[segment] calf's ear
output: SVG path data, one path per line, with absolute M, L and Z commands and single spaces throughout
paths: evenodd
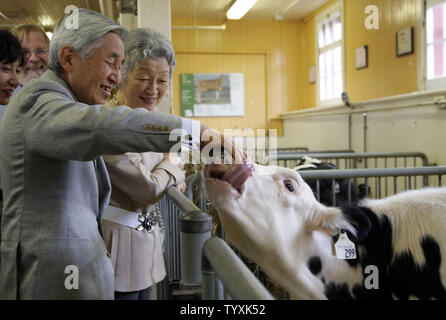
M 356 230 L 349 222 L 345 217 L 342 212 L 339 208 L 331 207 L 326 207 L 321 205 L 321 206 L 315 209 L 309 218 L 307 222 L 307 226 L 312 229 L 317 229 L 321 230 L 325 232 L 331 236 L 337 235 L 342 228 L 350 232 L 354 235 L 356 235 Z
M 368 215 L 374 215 L 369 209 L 361 207 L 357 207 L 353 206 L 354 207 L 345 207 L 343 210 L 343 214 L 348 221 L 354 226 L 357 232 L 354 238 L 350 238 L 353 242 L 357 242 L 361 241 L 366 238 L 369 234 L 372 228 L 372 222 Z

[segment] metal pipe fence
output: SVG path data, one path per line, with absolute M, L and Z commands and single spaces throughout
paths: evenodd
M 198 172 L 193 174 L 186 178 L 186 183 L 187 187 L 190 191 L 186 195 L 190 201 L 199 206 L 202 211 L 207 211 L 207 199 L 206 194 L 204 190 L 203 179 L 203 172 Z
M 274 165 L 291 168 L 296 167 L 299 161 L 303 156 L 307 156 L 321 160 L 333 163 L 340 169 L 373 168 L 387 168 L 410 167 L 427 166 L 429 165 L 427 156 L 421 152 L 367 152 L 357 153 L 353 152 L 327 153 L 328 152 L 320 153 L 313 152 L 305 153 L 290 153 L 282 153 L 270 154 L 269 158 L 270 160 L 269 164 Z
M 277 148 L 277 152 L 307 152 L 310 150 L 306 147 L 288 147 L 284 148 Z
M 184 206 L 180 205 L 179 209 L 174 202 L 169 198 L 177 199 L 175 198 L 182 199 L 179 197 L 173 196 L 169 197 L 170 187 L 167 192 L 160 201 L 160 211 L 165 225 L 164 244 L 164 256 L 166 268 L 166 276 L 164 280 L 157 284 L 157 298 L 160 300 L 168 300 L 171 296 L 171 292 L 175 286 L 179 286 L 181 277 L 181 266 L 180 262 L 181 250 L 180 227 L 180 216 L 190 211 L 199 210 L 196 206 L 191 206 L 189 203 Z M 186 206 L 190 206 L 187 209 Z
M 175 187 L 170 187 L 160 201 L 160 208 L 165 226 L 164 257 L 166 262 L 166 278 L 157 285 L 157 299 L 161 300 L 174 299 L 225 299 L 224 289 L 227 289 L 233 299 L 249 299 L 253 298 L 268 299 L 273 298 L 264 287 L 250 271 L 229 247 L 216 238 L 212 238 L 212 219 L 205 211 L 201 210 Z
M 310 150 L 306 148 L 299 149 L 289 148 L 277 148 L 277 152 L 275 153 L 286 154 L 307 154 L 326 153 L 354 153 L 354 151 L 352 150 L 347 149 L 327 150 Z
M 331 205 L 335 205 L 339 190 L 335 185 L 340 183 L 344 178 L 354 182 L 348 185 L 348 202 L 351 202 L 353 189 L 358 187 L 358 185 L 363 185 L 365 192 L 359 197 L 375 198 L 379 199 L 385 197 L 407 190 L 417 189 L 427 187 L 440 187 L 446 185 L 446 181 L 443 176 L 446 175 L 446 166 L 440 166 L 430 167 L 425 167 L 392 168 L 370 169 L 311 170 L 298 172 L 302 178 L 308 182 L 314 180 L 316 184 L 314 191 L 316 198 L 320 201 L 321 189 L 321 181 L 329 182 L 332 202 Z
M 215 283 L 216 274 L 223 282 L 227 291 L 232 299 L 237 300 L 245 299 L 252 300 L 273 300 L 274 298 L 271 294 L 227 244 L 222 238 L 213 237 L 206 242 L 204 246 L 202 263 L 203 283 L 203 299 L 208 300 L 213 300 L 219 296 L 212 284 Z
M 402 168 L 425 167 L 429 165 L 427 156 L 421 152 L 379 152 L 357 153 L 352 152 L 314 153 L 293 153 L 282 153 L 270 156 L 269 165 L 276 165 L 290 168 L 294 168 L 302 156 L 307 155 L 325 161 L 334 163 L 338 168 L 346 170 L 351 169 L 385 168 L 389 169 L 394 168 Z M 202 182 L 202 173 L 198 172 L 189 176 L 186 181 L 188 192 L 187 197 L 199 206 L 201 210 L 206 211 L 207 201 Z M 372 179 L 374 183 L 374 188 L 379 191 L 381 187 L 387 192 L 383 194 L 388 195 L 387 189 L 397 186 L 399 190 L 407 190 L 412 183 L 415 187 L 422 184 L 428 185 L 427 181 L 420 182 L 419 179 L 427 179 L 427 177 L 409 178 L 405 179 L 392 180 L 388 179 Z M 369 194 L 369 188 L 371 188 L 368 177 L 353 177 L 353 185 L 357 188 L 362 188 L 368 197 Z M 304 171 L 299 171 L 300 175 L 305 175 Z M 322 173 L 328 170 L 321 170 Z M 383 185 L 380 184 L 383 180 Z M 194 190 L 195 194 L 191 191 Z
M 198 201 L 196 204 L 201 210 L 206 212 L 206 202 L 207 202 L 205 193 L 204 188 L 202 185 L 203 178 L 203 174 L 202 172 L 198 172 L 196 173 L 191 175 L 187 177 L 185 182 L 187 187 L 185 193 L 186 197 L 191 201 L 194 202 L 194 193 L 199 195 L 198 196 Z
M 281 148 L 276 148 L 277 153 L 331 153 L 350 152 L 355 152 L 352 150 L 343 149 L 335 150 L 310 150 L 306 147 L 285 147 Z

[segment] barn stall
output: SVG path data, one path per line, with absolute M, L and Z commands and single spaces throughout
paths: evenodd
M 242 21 L 227 20 L 223 17 L 230 1 L 195 1 L 187 6 L 183 0 L 174 0 L 154 3 L 139 1 L 139 10 L 126 1 L 73 1 L 69 3 L 99 11 L 131 29 L 143 26 L 154 27 L 171 37 L 177 54 L 178 65 L 173 75 L 172 90 L 159 108 L 163 111 L 197 119 L 220 130 L 240 131 L 242 136 L 252 130 L 265 130 L 274 147 L 270 155 L 275 159 L 268 163 L 293 168 L 303 155 L 334 163 L 339 169 L 319 171 L 307 170 L 301 174 L 308 181 L 316 181 L 315 195 L 319 197 L 322 181 L 328 181 L 331 198 L 336 203 L 336 185 L 340 179 L 351 181 L 354 188 L 362 190 L 361 196 L 378 198 L 410 189 L 444 185 L 444 168 L 446 157 L 442 139 L 445 133 L 446 101 L 444 61 L 444 48 L 443 25 L 445 1 L 429 0 L 377 0 L 371 5 L 366 1 L 348 0 L 259 1 Z M 158 298 L 198 297 L 202 291 L 196 287 L 199 271 L 190 273 L 182 280 L 181 250 L 183 245 L 179 217 L 201 210 L 201 218 L 209 224 L 206 212 L 214 218 L 210 235 L 224 238 L 224 233 L 212 207 L 207 201 L 202 185 L 201 167 L 188 167 L 188 201 L 171 191 L 161 200 L 166 223 L 166 260 L 168 264 L 168 276 L 160 287 Z M 181 74 L 223 74 L 244 74 L 244 113 L 240 115 L 212 115 L 196 117 L 184 113 L 181 104 Z M 64 3 L 45 1 L 36 8 L 32 0 L 4 2 L 0 5 L 2 29 L 23 22 L 41 24 L 49 34 L 64 11 Z M 198 86 L 197 103 L 205 96 L 218 98 L 226 93 L 221 84 Z M 213 241 L 205 256 L 217 252 L 231 252 L 219 241 Z M 255 285 L 258 297 L 271 298 L 259 285 Z M 237 259 L 228 258 L 237 268 L 244 269 Z M 216 282 L 217 297 L 222 298 L 221 284 Z M 199 257 L 202 251 L 198 250 L 190 256 Z M 262 277 L 255 265 L 252 271 Z M 244 139 L 236 137 L 237 142 L 243 145 Z M 270 285 L 269 281 L 262 278 L 263 284 Z M 236 298 L 237 290 L 229 289 Z

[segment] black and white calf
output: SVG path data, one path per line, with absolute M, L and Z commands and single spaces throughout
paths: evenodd
M 208 198 L 216 208 L 229 240 L 248 257 L 260 265 L 267 274 L 294 297 L 300 299 L 445 299 L 446 271 L 446 188 L 425 189 L 405 192 L 382 200 L 362 200 L 356 206 L 339 208 L 325 206 L 316 200 L 311 190 L 295 170 L 284 168 L 244 164 L 231 167 L 224 165 L 209 165 L 204 168 L 206 178 L 205 183 Z M 357 256 L 354 260 L 342 260 L 333 255 L 332 247 L 341 230 L 346 230 L 350 240 L 354 242 Z
M 359 200 L 356 189 L 350 179 L 335 179 L 333 184 L 331 179 L 322 179 L 320 180 L 310 180 L 304 181 L 309 185 L 316 197 L 319 196 L 318 201 L 325 205 L 340 206 L 351 203 L 355 203 Z M 297 171 L 314 170 L 328 170 L 339 169 L 335 164 L 306 156 L 305 156 L 298 160 L 297 166 L 292 169 Z M 336 200 L 333 203 L 333 192 Z

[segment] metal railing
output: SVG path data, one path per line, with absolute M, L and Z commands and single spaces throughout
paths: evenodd
M 339 190 L 335 187 L 336 183 L 343 179 L 349 179 L 355 183 L 348 184 L 348 200 L 352 198 L 352 190 L 351 185 L 356 187 L 361 183 L 364 187 L 365 193 L 361 196 L 369 198 L 380 198 L 392 195 L 403 191 L 427 187 L 438 187 L 446 185 L 445 180 L 443 177 L 446 173 L 446 166 L 436 166 L 434 167 L 419 167 L 397 168 L 365 169 L 354 169 L 318 170 L 298 171 L 302 178 L 307 181 L 316 180 L 316 185 L 315 194 L 318 200 L 320 200 L 320 181 L 325 180 L 330 180 L 332 204 L 336 204 L 336 195 Z
M 282 148 L 277 148 L 277 152 L 307 152 L 310 150 L 306 147 L 286 147 Z
M 216 276 L 221 279 L 224 284 L 226 290 L 232 299 L 237 300 L 245 299 L 252 300 L 273 300 L 274 298 L 271 294 L 255 276 L 251 271 L 226 243 L 222 238 L 213 237 L 206 242 L 204 246 L 202 269 L 203 283 L 203 299 L 208 300 L 222 299 L 221 291 L 215 285 Z
M 202 185 L 203 174 L 202 172 L 199 172 L 192 174 L 186 178 L 185 182 L 187 187 L 185 193 L 184 193 L 187 198 L 194 203 L 199 206 L 199 207 L 202 211 L 206 211 L 207 210 L 206 205 L 207 200 L 205 190 L 204 192 L 204 187 Z M 198 194 L 198 198 L 197 202 L 194 202 L 194 191 L 197 196 Z
M 287 148 L 277 148 L 277 152 L 275 153 L 286 154 L 290 154 L 294 153 L 301 154 L 307 154 L 326 153 L 352 153 L 355 151 L 346 149 L 330 150 L 310 150 L 306 148 L 299 149 Z
M 189 200 L 199 206 L 201 210 L 206 211 L 207 209 L 207 199 L 203 184 L 203 172 L 198 172 L 193 174 L 186 178 L 187 189 L 190 190 L 187 194 L 185 191 L 185 194 Z
M 159 203 L 165 224 L 165 233 L 164 252 L 166 264 L 166 278 L 157 285 L 157 298 L 162 300 L 175 298 L 176 295 L 200 295 L 204 299 L 224 299 L 224 289 L 228 292 L 233 299 L 273 299 L 271 295 L 259 280 L 258 281 L 248 268 L 224 241 L 212 236 L 212 219 L 208 214 L 201 210 L 175 187 L 170 187 Z
M 181 278 L 181 266 L 180 262 L 181 252 L 180 223 L 180 216 L 192 211 L 200 210 L 195 206 L 193 206 L 189 203 L 181 200 L 183 198 L 176 195 L 172 188 L 169 188 L 167 192 L 160 201 L 160 211 L 165 225 L 164 244 L 164 256 L 166 268 L 166 278 L 157 285 L 157 298 L 161 300 L 170 299 L 172 295 L 171 293 L 175 286 L 179 286 Z M 171 198 L 176 199 L 174 203 Z
M 340 169 L 369 168 L 386 168 L 409 167 L 428 166 L 428 161 L 427 156 L 421 152 L 364 152 L 360 153 L 350 152 L 342 152 L 340 153 L 279 153 L 270 155 L 270 165 L 276 165 L 290 168 L 294 168 L 297 164 L 300 158 L 306 155 L 321 160 L 334 163 Z
M 299 171 L 299 173 L 306 181 L 315 180 L 317 189 L 314 191 L 319 201 L 320 189 L 320 181 L 325 180 L 329 180 L 330 182 L 333 201 L 332 205 L 336 204 L 336 183 L 343 179 L 349 179 L 353 182 L 348 185 L 349 201 L 353 191 L 350 186 L 358 192 L 360 187 L 362 191 L 362 197 L 369 197 L 380 198 L 394 194 L 405 190 L 414 189 L 431 186 L 436 187 L 445 185 L 442 175 L 445 175 L 445 166 L 423 166 L 421 167 L 391 168 L 351 169 L 321 170 L 311 170 Z M 198 199 L 191 193 L 189 199 L 193 202 L 198 203 L 202 211 L 207 210 L 206 205 L 207 200 L 202 183 L 202 175 L 200 172 L 194 174 L 189 177 L 190 188 L 194 187 L 199 188 L 195 195 L 198 195 Z
M 357 169 L 361 167 L 370 168 L 401 168 L 424 167 L 429 165 L 427 156 L 421 152 L 371 152 L 365 153 L 343 152 L 339 153 L 335 152 L 331 153 L 299 153 L 294 152 L 290 153 L 282 153 L 273 155 L 269 165 L 277 165 L 290 168 L 294 168 L 301 157 L 307 155 L 325 161 L 334 163 L 339 169 Z M 202 173 L 198 172 L 189 176 L 186 180 L 187 188 L 187 197 L 201 208 L 201 210 L 206 211 L 206 195 L 202 183 Z M 356 176 L 354 182 L 354 186 L 365 185 Z M 389 188 L 390 183 L 385 179 L 384 189 Z M 404 183 L 404 188 L 407 189 L 410 182 L 406 179 Z M 413 185 L 417 185 L 419 179 L 416 179 Z M 304 171 L 299 171 L 300 175 L 305 175 Z M 277 155 L 277 161 L 274 160 Z M 426 185 L 428 182 L 422 182 Z M 195 195 L 192 193 L 195 189 Z

